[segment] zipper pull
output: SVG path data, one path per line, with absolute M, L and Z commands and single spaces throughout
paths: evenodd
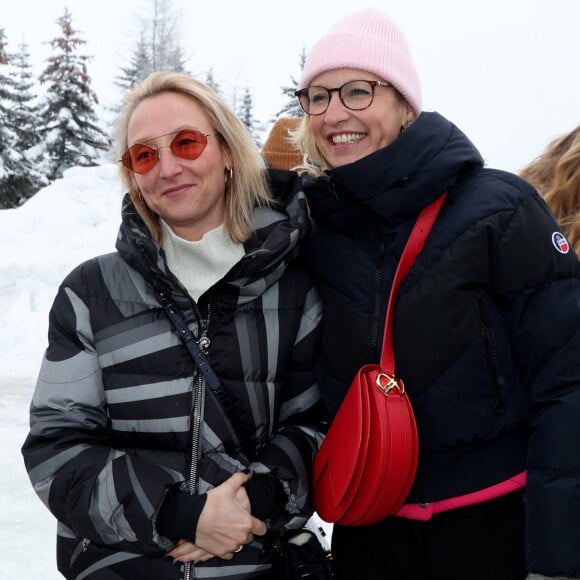
M 207 356 L 211 342 L 207 335 L 207 331 L 209 327 L 211 315 L 211 306 L 208 302 L 207 307 L 207 317 L 205 320 L 200 318 L 200 335 L 198 341 L 197 340 L 198 345 L 204 354 Z
M 209 338 L 205 333 L 205 330 L 200 337 L 198 341 L 198 344 L 203 353 L 207 355 L 211 342 Z

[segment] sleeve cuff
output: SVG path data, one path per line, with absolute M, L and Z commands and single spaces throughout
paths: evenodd
M 284 512 L 287 501 L 287 497 L 281 482 L 271 476 L 254 474 L 250 480 L 244 485 L 250 501 L 252 515 L 260 520 L 272 519 L 278 516 Z
M 205 504 L 207 498 L 207 494 L 195 495 L 190 495 L 176 488 L 168 491 L 161 505 L 157 518 L 156 527 L 159 534 L 175 541 L 182 539 L 187 539 L 193 542 L 195 541 L 196 530 L 199 518 Z

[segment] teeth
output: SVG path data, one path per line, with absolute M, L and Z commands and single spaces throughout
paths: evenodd
M 342 144 L 353 143 L 363 138 L 366 135 L 363 133 L 351 133 L 353 134 L 348 134 L 332 135 L 332 142 L 335 144 Z

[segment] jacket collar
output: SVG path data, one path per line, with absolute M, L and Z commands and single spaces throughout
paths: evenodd
M 229 273 L 226 279 L 228 284 L 236 288 L 245 302 L 259 295 L 281 277 L 288 264 L 298 257 L 302 239 L 306 237 L 310 227 L 305 196 L 296 173 L 282 170 L 270 170 L 269 179 L 273 201 L 270 207 L 259 207 L 254 210 L 253 234 L 244 245 L 246 253 L 242 259 Z M 174 275 L 169 271 L 162 248 L 153 241 L 144 223 L 127 194 L 123 202 L 122 220 L 116 245 L 117 251 L 128 264 L 141 273 L 152 286 L 171 295 L 174 302 L 185 305 L 190 302 L 185 289 Z
M 364 227 L 377 218 L 392 224 L 415 215 L 424 207 L 455 184 L 463 173 L 483 166 L 483 159 L 471 141 L 454 125 L 437 113 L 423 112 L 405 133 L 388 146 L 358 161 L 334 169 L 328 172 L 326 177 L 316 179 L 304 178 L 304 185 L 311 205 L 313 218 L 318 222 L 339 229 L 354 231 Z

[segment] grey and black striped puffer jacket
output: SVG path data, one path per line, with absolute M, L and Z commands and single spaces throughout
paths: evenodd
M 35 491 L 58 520 L 57 556 L 59 569 L 66 578 L 85 579 L 253 578 L 269 571 L 271 555 L 267 540 L 259 537 L 230 561 L 215 558 L 184 571 L 162 557 L 174 543 L 156 533 L 155 518 L 167 488 L 188 480 L 191 468 L 192 437 L 191 420 L 195 384 L 201 384 L 202 425 L 200 438 L 201 456 L 196 464 L 200 494 L 223 482 L 233 473 L 249 466 L 253 472 L 278 478 L 287 494 L 284 527 L 299 528 L 313 512 L 310 490 L 311 461 L 321 441 L 322 407 L 312 371 L 322 307 L 299 256 L 300 243 L 309 228 L 305 200 L 294 174 L 273 171 L 272 180 L 280 207 L 255 209 L 256 232 L 245 245 L 247 255 L 195 304 L 167 267 L 162 250 L 154 244 L 130 203 L 125 208 L 116 252 L 81 263 L 62 283 L 51 310 L 48 344 L 31 405 L 31 430 L 21 450 Z M 250 439 L 250 449 L 242 449 L 219 404 L 198 379 L 193 361 L 175 333 L 156 296 L 159 290 L 171 296 L 197 337 L 202 325 L 207 325 L 210 362 L 228 392 Z

